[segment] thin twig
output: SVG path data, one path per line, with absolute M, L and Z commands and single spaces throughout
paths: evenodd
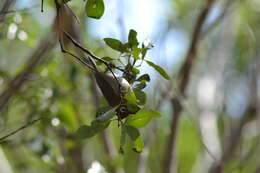
M 98 57 L 91 52 L 87 49 L 82 46 L 78 42 L 74 40 L 70 34 L 62 28 L 61 29 L 59 17 L 60 13 L 60 9 L 61 5 L 56 0 L 56 1 L 55 1 L 58 18 L 57 17 L 58 27 L 58 32 L 62 31 L 61 33 L 65 35 L 73 44 L 76 48 L 78 48 L 89 56 L 89 60 L 92 65 L 92 66 L 84 61 L 80 58 L 72 53 L 64 49 L 63 43 L 61 39 L 61 35 L 59 33 L 59 41 L 61 49 L 63 53 L 66 53 L 72 56 L 78 60 L 89 68 L 94 72 L 98 72 L 95 62 L 92 60 L 94 59 L 101 62 L 106 65 L 108 69 L 111 73 L 116 81 L 118 85 L 120 96 L 120 104 L 122 103 L 123 99 L 120 82 L 119 82 L 117 77 L 115 75 L 112 68 L 115 68 L 124 72 L 125 72 L 125 70 L 115 66 L 115 65 L 108 62 Z M 73 11 L 72 13 L 74 14 Z
M 44 0 L 41 0 L 41 12 L 43 12 L 43 7 L 44 9 L 43 5 L 44 7 Z
M 63 31 L 64 29 L 63 27 L 62 29 L 60 18 L 61 13 L 60 10 L 61 12 L 61 7 L 62 7 L 56 0 L 55 2 L 56 3 L 57 19 L 56 17 L 58 28 L 58 32 L 59 38 L 58 38 L 60 46 L 62 52 L 70 55 L 75 58 L 81 63 L 86 66 L 90 69 L 95 72 L 97 71 L 97 69 L 94 63 L 92 61 L 92 66 L 91 66 L 88 64 L 86 59 L 85 58 L 81 58 L 74 54 L 66 50 L 65 49 L 64 44 L 63 46 L 62 35 L 61 37 L 62 33 L 59 31 Z M 75 15 L 74 13 L 68 6 L 64 6 L 68 8 L 69 8 L 70 11 L 74 18 L 75 17 L 77 19 L 74 15 Z
M 41 120 L 43 118 L 41 117 L 39 118 L 38 118 L 29 122 L 25 124 L 19 128 L 9 133 L 2 137 L 0 137 L 0 143 L 4 142 L 7 138 L 13 135 L 14 135 L 24 129 L 28 127 Z
M 68 8 L 72 15 L 75 19 L 78 24 L 80 24 L 80 21 L 72 9 L 66 4 L 64 5 Z
M 75 58 L 81 63 L 86 66 L 94 72 L 98 71 L 96 70 L 98 69 L 94 68 L 91 66 L 86 62 L 76 55 L 64 49 L 63 43 L 61 41 L 59 37 L 60 48 L 61 46 L 61 51 L 66 54 L 68 54 Z
M 93 65 L 95 68 L 95 63 L 93 62 L 91 58 L 95 59 L 96 60 L 100 61 L 106 65 L 109 71 L 110 71 L 117 83 L 119 88 L 120 98 L 120 104 L 123 100 L 122 95 L 120 82 L 118 80 L 118 78 L 117 78 L 112 70 L 112 68 L 115 68 L 121 71 L 125 72 L 125 70 L 115 66 L 114 64 L 109 63 L 106 61 L 98 57 L 85 48 L 83 47 L 78 43 L 65 31 L 64 32 L 65 34 L 74 45 L 75 46 L 84 52 L 91 57 L 90 59 L 90 63 L 91 61 Z
M 109 68 L 115 68 L 123 72 L 125 72 L 125 70 L 115 66 L 112 64 L 102 59 L 95 55 L 87 49 L 82 46 L 71 37 L 70 34 L 65 31 L 63 31 L 65 35 L 74 45 L 74 46 L 78 48 L 84 52 L 92 58 L 103 63 L 104 64 Z

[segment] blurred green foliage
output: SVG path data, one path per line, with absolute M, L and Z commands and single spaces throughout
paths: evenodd
M 93 137 L 82 141 L 77 138 L 76 132 L 79 127 L 90 128 L 86 124 L 90 125 L 100 107 L 104 106 L 106 101 L 94 92 L 96 86 L 93 82 L 89 71 L 70 57 L 61 53 L 58 43 L 28 78 L 26 84 L 16 93 L 5 108 L 0 117 L 0 137 L 16 129 L 25 123 L 40 116 L 44 119 L 12 136 L 5 142 L 0 145 L 0 149 L 4 150 L 4 156 L 0 155 L 0 165 L 4 164 L 12 167 L 10 172 L 29 173 L 40 172 L 44 173 L 61 172 L 79 172 L 90 169 L 94 161 L 98 161 L 108 172 L 113 173 L 122 170 L 127 173 L 139 172 L 144 169 L 149 173 L 155 173 L 162 172 L 166 146 L 170 131 L 170 123 L 174 115 L 169 101 L 166 97 L 161 98 L 161 91 L 167 87 L 167 81 L 146 70 L 149 75 L 139 76 L 139 82 L 134 91 L 139 105 L 147 102 L 146 108 L 155 109 L 160 100 L 164 100 L 159 111 L 163 116 L 154 120 L 138 132 L 130 126 L 124 126 L 123 138 L 117 121 L 111 121 L 109 128 Z M 227 15 L 202 42 L 193 72 L 193 77 L 189 91 L 189 99 L 181 120 L 177 137 L 176 158 L 177 173 L 204 172 L 214 160 L 206 150 L 208 136 L 212 136 L 218 139 L 216 144 L 207 146 L 209 150 L 218 151 L 213 153 L 217 157 L 221 155 L 232 125 L 238 121 L 240 113 L 244 115 L 241 107 L 248 107 L 250 98 L 246 93 L 250 91 L 251 84 L 247 81 L 251 78 L 250 68 L 259 61 L 260 19 L 260 0 L 241 0 L 233 3 Z M 4 91 L 9 81 L 26 68 L 25 64 L 41 38 L 48 34 L 52 26 L 50 22 L 55 16 L 55 7 L 53 2 L 45 0 L 44 13 L 41 13 L 39 7 L 6 14 L 6 21 L 0 28 L 0 94 Z M 120 56 L 116 50 L 122 53 L 126 51 L 125 44 L 118 40 L 107 38 L 102 40 L 89 33 L 88 22 L 92 21 L 86 15 L 99 19 L 105 11 L 101 5 L 99 13 L 86 14 L 86 10 L 83 6 L 83 1 L 72 0 L 68 4 L 80 19 L 81 40 L 87 48 L 106 61 L 113 61 Z M 253 173 L 259 165 L 259 128 L 256 123 L 257 117 L 252 116 L 244 129 L 238 151 L 235 155 L 224 167 L 224 172 L 245 173 Z M 169 37 L 168 32 L 178 30 L 189 39 L 194 28 L 194 23 L 204 1 L 182 0 L 169 0 L 156 3 L 168 3 L 169 12 L 164 23 L 168 31 L 159 30 L 164 25 L 153 28 L 156 36 L 164 32 L 165 38 Z M 216 87 L 220 90 L 213 96 L 214 104 L 210 107 L 200 106 L 201 98 L 197 95 L 199 82 L 206 75 L 213 75 L 219 83 Z M 148 47 L 137 47 L 136 32 L 132 29 L 128 41 L 132 48 L 130 53 L 133 58 L 144 58 L 145 53 L 154 58 L 166 50 L 163 39 L 154 46 L 160 48 L 151 54 L 147 53 Z M 176 70 L 171 68 L 176 65 L 165 61 L 173 57 L 167 57 L 163 56 L 158 56 L 158 64 L 163 64 L 171 75 L 170 76 L 159 66 L 147 60 L 147 64 L 153 67 L 166 79 L 172 78 L 174 86 L 180 80 L 172 73 Z M 214 126 L 217 134 L 202 135 L 213 131 L 202 131 L 211 127 L 203 126 L 203 111 L 210 112 L 215 116 Z M 207 21 L 207 25 L 211 24 L 224 7 L 226 1 L 219 0 L 211 15 L 212 19 Z M 119 154 L 120 142 L 120 137 L 124 142 L 125 154 Z M 142 90 L 150 80 L 152 86 L 144 90 L 147 94 L 146 98 Z M 167 97 L 173 94 L 178 94 L 178 90 L 174 87 L 168 93 Z M 137 152 L 142 144 L 144 148 L 142 153 L 132 152 L 133 145 Z M 16 27 L 14 36 L 10 35 L 10 26 Z M 245 86 L 248 90 L 236 90 L 238 86 Z M 149 121 L 151 117 L 160 117 L 154 114 L 149 114 L 150 117 L 144 117 Z M 133 121 L 132 126 L 137 127 L 143 126 Z M 105 0 L 105 9 L 112 8 Z M 171 40 L 177 44 L 183 45 L 179 40 Z M 19 2 L 12 9 L 20 9 Z M 94 6 L 85 4 L 87 9 Z M 221 150 L 215 150 L 215 146 L 219 146 Z M 203 91 L 207 94 L 207 86 Z M 139 136 L 144 136 L 141 142 Z M 235 103 L 235 111 L 232 107 Z M 211 121 L 205 121 L 210 125 Z M 116 6 L 115 10 L 121 7 Z M 20 22 L 18 18 L 23 18 Z M 132 71 L 138 73 L 136 69 Z M 247 80 L 242 80 L 244 76 Z M 7 158 L 7 162 L 2 161 Z M 234 94 L 230 94 L 233 90 Z

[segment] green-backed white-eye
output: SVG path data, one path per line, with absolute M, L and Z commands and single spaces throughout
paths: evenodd
M 95 72 L 94 74 L 98 85 L 109 105 L 113 107 L 119 105 L 121 101 L 121 96 L 124 96 L 124 92 L 125 94 L 131 86 L 126 79 L 110 72 Z M 119 87 L 120 84 L 120 89 Z

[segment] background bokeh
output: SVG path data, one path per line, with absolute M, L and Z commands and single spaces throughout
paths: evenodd
M 106 56 L 117 57 L 119 54 L 104 44 L 103 38 L 111 37 L 126 41 L 129 30 L 133 29 L 137 31 L 139 41 L 151 40 L 155 47 L 148 52 L 148 58 L 166 69 L 172 78 L 168 81 L 164 79 L 148 66 L 144 65 L 141 69 L 144 73 L 149 73 L 151 77 L 151 83 L 145 90 L 148 94 L 148 102 L 145 107 L 156 109 L 163 114 L 162 118 L 153 120 L 148 126 L 141 130 L 145 144 L 144 151 L 140 154 L 133 152 L 130 146 L 126 147 L 126 151 L 124 155 L 118 153 L 120 138 L 120 132 L 115 121 L 104 133 L 83 141 L 75 140 L 72 136 L 80 125 L 89 124 L 94 117 L 96 109 L 105 102 L 96 91 L 96 87 L 87 69 L 70 57 L 61 53 L 59 45 L 55 43 L 37 64 L 36 68 L 26 77 L 26 81 L 18 91 L 12 91 L 12 97 L 0 113 L 0 137 L 18 128 L 27 122 L 38 117 L 44 117 L 44 119 L 12 136 L 6 141 L 0 144 L 0 173 L 18 173 L 79 172 L 83 170 L 88 173 L 146 173 L 153 173 L 164 172 L 166 160 L 171 159 L 172 172 L 185 173 L 196 173 L 211 172 L 215 165 L 221 164 L 221 171 L 229 173 L 260 173 L 259 127 L 260 103 L 260 60 L 258 48 L 260 44 L 260 0 L 216 0 L 202 28 L 202 33 L 198 42 L 198 50 L 194 60 L 189 84 L 186 90 L 187 97 L 182 97 L 178 87 L 179 78 L 178 72 L 185 59 L 192 38 L 192 34 L 198 17 L 206 0 L 105 0 L 106 9 L 103 17 L 99 20 L 87 18 L 82 0 L 72 0 L 68 4 L 75 13 L 80 22 L 76 23 L 78 35 L 83 45 L 96 55 L 102 57 Z M 55 7 L 52 0 L 45 0 L 43 14 L 40 10 L 41 0 L 17 0 L 5 15 L 5 20 L 0 22 L 0 93 L 3 98 L 11 80 L 28 68 L 32 54 L 43 46 L 44 40 L 51 32 L 56 13 Z M 184 108 L 179 122 L 173 159 L 166 149 L 171 135 L 172 120 L 175 115 L 173 105 L 171 101 L 171 97 L 177 97 Z M 0 9 L 5 1 L 0 0 Z

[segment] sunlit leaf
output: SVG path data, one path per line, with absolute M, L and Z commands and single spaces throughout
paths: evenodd
M 138 129 L 132 126 L 127 126 L 129 125 L 125 126 L 127 134 L 130 136 L 131 140 L 135 141 L 140 135 L 140 133 Z
M 166 79 L 169 80 L 170 78 L 170 77 L 163 68 L 157 65 L 150 61 L 146 60 L 147 64 L 152 67 L 161 75 Z
M 138 60 L 139 59 L 139 55 L 141 51 L 141 49 L 137 47 L 134 47 L 132 53 L 133 56 L 135 60 Z
M 140 73 L 140 70 L 134 67 L 132 68 L 132 72 L 135 76 L 136 75 Z
M 142 152 L 144 144 L 143 140 L 141 136 L 140 136 L 134 141 L 134 145 L 133 150 L 138 153 Z
M 122 155 L 124 152 L 124 146 L 126 142 L 126 129 L 125 125 L 122 125 L 121 128 L 120 143 L 120 149 L 119 151 Z
M 86 7 L 86 12 L 87 16 L 92 18 L 99 19 L 101 18 L 104 13 L 105 9 L 105 6 L 103 0 L 87 0 Z
M 118 40 L 113 38 L 104 38 L 105 43 L 110 47 L 115 50 L 116 50 L 120 52 L 126 52 L 127 50 L 127 49 L 123 43 L 120 43 L 122 42 Z
M 135 95 L 132 89 L 131 88 L 125 93 L 124 98 L 125 98 L 127 102 L 126 104 L 129 111 L 133 113 L 137 112 L 139 109 L 139 107 L 137 105 L 137 100 Z
M 76 130 L 77 127 L 76 112 L 75 108 L 74 108 L 72 103 L 70 101 L 63 99 L 61 100 L 59 100 L 59 109 L 58 116 L 61 121 L 65 124 L 66 124 L 67 127 L 72 130 Z
M 137 128 L 130 126 L 126 126 L 126 131 L 128 135 L 129 135 L 131 139 L 134 143 L 133 151 L 134 149 L 134 151 L 139 153 L 142 152 L 143 146 L 143 141 L 139 131 Z
M 126 93 L 125 93 L 124 97 L 127 101 L 128 103 L 133 104 L 137 104 L 136 96 L 135 95 L 132 89 L 130 87 Z
M 127 117 L 126 121 L 128 125 L 138 128 L 141 128 L 145 126 L 152 118 L 156 118 L 161 117 L 161 114 L 152 110 L 148 109 L 141 109 L 135 114 L 131 114 L 131 115 Z

